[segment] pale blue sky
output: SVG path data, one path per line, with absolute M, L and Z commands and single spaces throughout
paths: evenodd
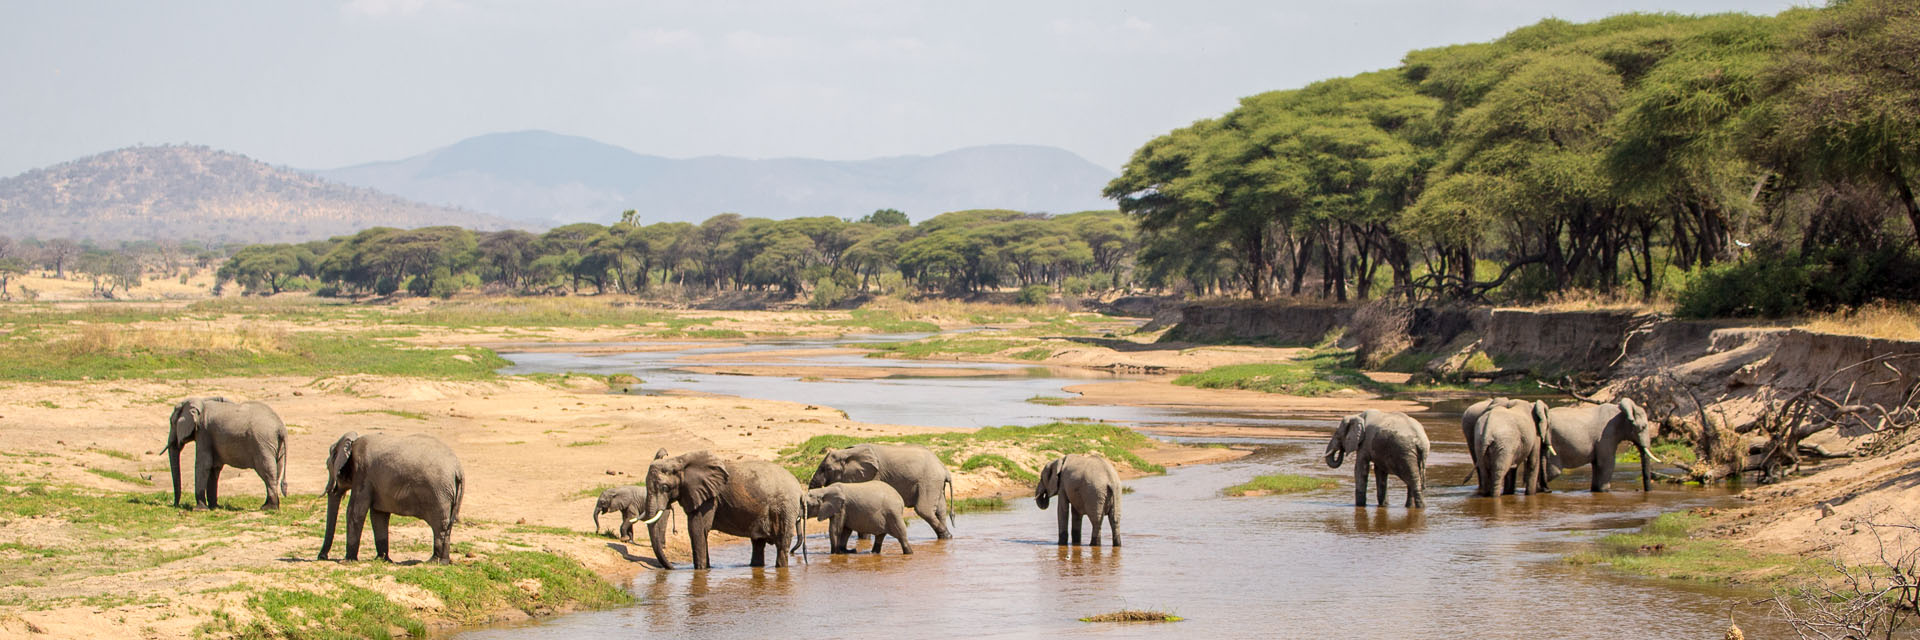
M 537 128 L 585 136 L 650 154 L 849 159 L 938 152 L 979 144 L 1024 143 L 1060 146 L 1113 169 L 1155 134 L 1231 109 L 1240 96 L 1391 66 L 1409 49 L 1485 40 L 1548 16 L 1583 21 L 1625 11 L 1774 13 L 1805 2 L 1782 0 L 1427 0 L 1156 2 L 1090 0 L 929 2 L 885 0 L 666 2 L 611 0 L 507 0 L 163 1 L 21 0 L 0 8 L 0 177 L 128 144 L 193 142 L 297 167 L 324 168 L 403 157 L 477 134 Z

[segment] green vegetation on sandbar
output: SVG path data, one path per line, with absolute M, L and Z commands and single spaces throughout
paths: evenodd
M 1025 402 L 1048 406 L 1063 406 L 1067 404 L 1070 399 L 1069 398 L 1054 396 L 1034 396 L 1025 400 Z
M 1702 516 L 1692 512 L 1672 512 L 1655 517 L 1636 532 L 1611 534 L 1598 539 L 1596 549 L 1571 554 L 1564 559 L 1569 564 L 1581 566 L 1604 566 L 1630 574 L 1704 582 L 1762 584 L 1777 583 L 1787 578 L 1813 576 L 1825 565 L 1812 558 L 1748 551 L 1724 541 L 1691 538 L 1689 534 L 1703 522 Z
M 819 461 L 826 451 L 862 443 L 909 444 L 924 446 L 936 453 L 946 464 L 968 470 L 990 467 L 999 468 L 1010 477 L 1026 482 L 1036 481 L 1038 467 L 1054 457 L 1072 453 L 1099 453 L 1111 460 L 1147 473 L 1161 473 L 1165 468 L 1141 458 L 1131 450 L 1151 446 L 1151 438 L 1126 428 L 1109 424 L 1056 422 L 1032 427 L 1010 426 L 980 428 L 976 430 L 867 437 L 836 435 L 818 435 L 780 452 L 778 462 L 790 470 L 803 482 L 810 480 Z M 980 451 L 989 448 L 1000 450 L 1012 449 L 1030 453 L 1037 462 L 1018 462 L 1005 455 Z
M 73 330 L 24 331 L 0 346 L 0 380 L 181 379 L 239 376 L 323 376 L 356 373 L 454 379 L 486 379 L 508 363 L 490 350 L 478 348 L 420 348 L 389 340 L 370 339 L 349 334 L 294 333 L 259 329 L 206 330 L 191 328 L 161 329 L 85 325 Z
M 1653 452 L 1655 456 L 1668 463 L 1692 463 L 1697 461 L 1697 454 L 1690 444 L 1676 441 L 1661 439 L 1655 439 L 1652 443 Z M 1620 450 L 1616 455 L 1616 464 L 1623 465 L 1639 465 L 1640 457 L 1637 449 L 1630 445 Z
M 940 330 L 939 326 L 928 322 L 903 319 L 898 312 L 872 309 L 854 309 L 849 311 L 849 318 L 821 321 L 821 325 L 863 329 L 875 333 L 911 333 L 936 332 Z
M 1223 493 L 1229 496 L 1245 496 L 1251 494 L 1277 494 L 1296 493 L 1328 489 L 1337 486 L 1337 480 L 1282 473 L 1261 475 L 1243 483 L 1226 488 Z
M 1002 497 L 974 497 L 954 500 L 953 509 L 955 514 L 1007 510 L 1010 506 Z
M 985 338 L 959 338 L 942 337 L 908 342 L 870 343 L 856 346 L 876 350 L 870 357 L 926 358 L 941 354 L 990 354 L 1030 344 L 1025 341 Z
M 1276 363 L 1231 365 L 1216 367 L 1203 372 L 1179 376 L 1174 383 L 1179 385 L 1213 389 L 1240 389 L 1300 396 L 1322 396 L 1348 389 L 1380 390 L 1378 385 L 1352 366 L 1352 353 L 1323 349 L 1290 361 Z
M 1078 620 L 1084 622 L 1175 622 L 1183 620 L 1184 618 L 1166 612 L 1129 609 L 1083 617 Z
M 384 414 L 407 419 L 414 420 L 424 421 L 429 418 L 423 413 L 402 410 L 382 409 L 367 409 L 343 412 L 347 414 Z

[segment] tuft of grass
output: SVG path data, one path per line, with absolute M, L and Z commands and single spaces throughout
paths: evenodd
M 344 412 L 344 414 L 350 415 L 359 414 L 384 414 L 407 419 L 423 421 L 427 420 L 428 416 L 422 413 L 402 410 L 382 409 L 367 409 L 363 410 L 356 410 Z
M 1053 396 L 1034 396 L 1025 400 L 1025 402 L 1048 406 L 1063 406 L 1068 403 L 1069 398 Z
M 1265 495 L 1297 493 L 1329 489 L 1338 485 L 1336 480 L 1283 473 L 1261 475 L 1243 483 L 1223 489 L 1224 494 L 1230 496 Z
M 957 338 L 940 337 L 907 342 L 871 343 L 857 346 L 874 350 L 868 357 L 895 357 L 911 359 L 922 359 L 944 354 L 955 355 L 977 355 L 992 354 L 1030 344 L 1026 341 L 988 338 Z
M 1147 473 L 1162 473 L 1164 468 L 1141 458 L 1131 450 L 1149 446 L 1152 440 L 1144 435 L 1120 426 L 1098 423 L 1056 422 L 1032 427 L 1009 426 L 981 428 L 977 430 L 879 436 L 864 438 L 833 434 L 816 436 L 780 451 L 778 461 L 803 482 L 810 480 L 819 460 L 826 451 L 868 442 L 888 444 L 912 444 L 928 447 L 947 464 L 966 468 L 970 462 L 975 470 L 983 466 L 992 466 L 1027 483 L 1037 480 L 1036 469 L 1047 460 L 1070 453 L 1099 453 L 1113 461 Z M 1022 457 L 1039 460 L 1037 464 L 1018 462 L 1004 455 L 981 452 L 987 448 L 1022 451 Z
M 1080 618 L 1081 622 L 1176 622 L 1185 619 L 1167 612 L 1146 610 L 1125 609 L 1118 611 L 1099 614 Z
M 1008 356 L 1014 359 L 1029 361 L 1041 361 L 1053 355 L 1053 349 L 1046 347 L 1036 347 L 1028 350 L 1013 353 Z
M 1670 463 L 1692 463 L 1697 461 L 1697 454 L 1691 445 L 1683 442 L 1664 439 L 1655 439 L 1652 443 L 1652 449 L 1655 456 Z M 1637 449 L 1630 445 L 1616 454 L 1616 465 L 1638 465 L 1641 460 Z
M 1005 510 L 1011 507 L 1004 498 L 996 497 L 975 497 L 955 500 L 953 506 L 954 513 L 967 513 L 997 511 Z
M 743 331 L 730 329 L 702 329 L 692 330 L 670 329 L 656 333 L 652 336 L 659 338 L 706 339 L 739 339 L 746 338 L 747 334 Z
M 1231 365 L 1212 368 L 1204 372 L 1183 375 L 1175 379 L 1175 384 L 1200 388 L 1225 389 L 1240 389 L 1300 396 L 1316 397 L 1357 388 L 1378 390 L 1379 385 L 1363 375 L 1355 366 L 1351 352 L 1324 349 L 1287 362 L 1275 363 Z
M 86 471 L 98 476 L 131 484 L 143 486 L 152 486 L 152 481 L 118 471 L 93 468 L 85 468 Z
M 227 332 L 192 329 L 154 329 L 85 325 L 74 329 L 62 328 L 38 331 L 0 345 L 0 380 L 44 381 L 49 380 L 188 379 L 234 376 L 325 376 L 352 373 L 455 379 L 487 379 L 508 363 L 492 351 L 478 348 L 419 348 L 392 341 L 347 334 L 289 333 L 282 331 L 241 328 Z
M 597 446 L 606 444 L 610 441 L 603 438 L 601 439 L 597 439 L 569 442 L 564 446 L 571 447 L 586 447 Z
M 138 458 L 133 454 L 126 452 L 107 448 L 93 447 L 88 447 L 88 451 L 114 458 L 131 461 L 136 461 Z
M 627 483 L 607 483 L 591 487 L 581 489 L 573 494 L 576 498 L 596 498 L 608 489 L 630 485 L 644 487 L 645 485 L 644 481 L 638 481 Z
M 890 310 L 868 309 L 863 308 L 851 310 L 848 318 L 823 321 L 821 325 L 864 329 L 876 333 L 913 333 L 936 332 L 940 330 L 938 325 L 928 322 L 905 319 L 902 313 Z
M 973 471 L 985 468 L 997 468 L 1010 478 L 1028 483 L 1035 483 L 1038 479 L 1037 474 L 1022 467 L 1017 463 L 1006 457 L 998 454 L 982 453 L 970 457 L 960 465 L 961 471 Z
M 1815 332 L 1867 337 L 1906 340 L 1920 340 L 1920 304 L 1878 301 L 1867 305 L 1814 316 L 1798 324 L 1798 328 Z
M 1703 515 L 1690 511 L 1663 514 L 1647 522 L 1638 532 L 1610 534 L 1599 539 L 1594 549 L 1568 555 L 1564 562 L 1579 566 L 1602 566 L 1635 575 L 1713 583 L 1779 584 L 1789 578 L 1815 576 L 1824 565 L 1812 558 L 1749 551 L 1719 540 L 1693 539 L 1690 534 L 1704 521 Z

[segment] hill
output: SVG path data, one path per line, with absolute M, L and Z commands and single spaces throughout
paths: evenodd
M 406 159 L 315 172 L 328 178 L 422 201 L 493 213 L 520 221 L 543 224 L 616 220 L 620 211 L 634 208 L 648 221 L 698 221 L 722 212 L 773 218 L 818 215 L 856 217 L 880 208 L 900 209 L 919 220 L 947 211 L 981 208 L 1057 212 L 1113 208 L 1099 193 L 1114 173 L 1062 149 L 1041 146 L 1007 145 L 971 147 L 931 156 L 904 156 L 855 161 L 833 161 L 801 158 L 753 159 L 718 156 L 677 159 L 646 155 L 585 138 L 538 131 L 482 135 Z
M 197 146 L 143 146 L 110 151 L 0 180 L 0 223 L 9 235 L 24 237 L 89 239 L 100 242 L 161 238 L 241 242 L 270 242 L 318 239 L 375 226 L 459 225 L 477 229 L 505 228 L 508 222 L 491 216 L 422 204 L 368 189 L 337 184 L 306 173 L 269 165 L 238 154 Z

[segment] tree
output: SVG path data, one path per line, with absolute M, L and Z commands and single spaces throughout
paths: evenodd
M 858 222 L 864 224 L 869 224 L 884 227 L 910 226 L 910 221 L 906 214 L 900 211 L 889 208 L 877 210 L 861 218 Z

